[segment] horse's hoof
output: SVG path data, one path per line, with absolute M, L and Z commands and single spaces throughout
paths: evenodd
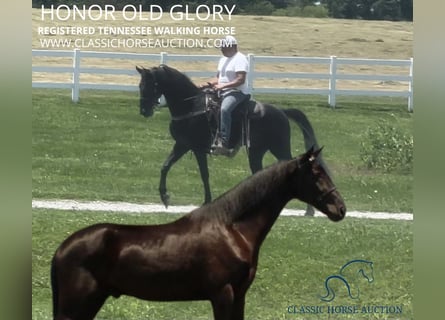
M 166 192 L 166 194 L 162 194 L 161 196 L 161 200 L 165 207 L 167 209 L 169 205 L 169 201 L 170 197 Z

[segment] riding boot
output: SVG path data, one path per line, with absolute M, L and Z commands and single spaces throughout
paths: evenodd
M 211 153 L 211 154 L 216 155 L 225 155 L 223 156 L 231 157 L 235 156 L 239 148 L 230 148 L 228 147 L 228 143 L 223 139 L 219 137 L 215 140 L 215 142 L 213 146 L 212 144 Z

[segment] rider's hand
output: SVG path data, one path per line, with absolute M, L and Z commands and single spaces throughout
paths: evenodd
M 212 87 L 216 90 L 223 90 L 225 88 L 225 84 L 216 84 Z
M 197 87 L 200 89 L 212 88 L 214 86 L 209 82 L 204 83 L 206 84 L 202 84 Z

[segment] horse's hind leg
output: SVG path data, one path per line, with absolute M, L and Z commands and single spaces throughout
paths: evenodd
M 203 183 L 205 195 L 204 203 L 209 203 L 211 200 L 211 193 L 209 181 L 209 175 L 207 157 L 206 152 L 194 151 L 198 164 L 202 181 Z
M 304 215 L 306 216 L 310 216 L 310 217 L 314 216 L 315 212 L 314 207 L 309 204 L 307 204 L 306 210 Z
M 256 172 L 261 170 L 263 167 L 263 163 L 262 165 L 263 158 L 266 152 L 267 151 L 262 148 L 257 148 L 259 147 L 252 148 L 251 146 L 248 151 L 248 156 L 249 164 L 252 174 L 256 173 Z

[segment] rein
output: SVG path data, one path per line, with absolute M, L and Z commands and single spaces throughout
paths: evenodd
M 185 100 L 182 101 L 188 101 L 196 98 L 205 93 L 201 93 L 196 95 L 183 99 Z
M 187 119 L 207 113 L 206 112 L 206 110 L 202 110 L 198 111 L 190 112 L 184 115 L 180 116 L 173 116 L 172 115 L 171 120 L 176 121 L 184 120 Z
M 201 110 L 189 112 L 184 115 L 180 116 L 173 116 L 170 118 L 174 121 L 179 121 L 195 117 L 207 113 L 207 110 L 205 109 L 203 110 Z M 206 93 L 202 92 L 198 94 L 190 97 L 185 98 L 183 101 L 187 101 L 192 100 Z
M 179 121 L 188 119 L 208 113 L 205 106 L 204 110 L 192 111 L 187 113 L 183 115 L 175 116 L 172 115 L 171 118 L 172 121 Z M 153 80 L 153 96 L 156 96 L 155 97 L 159 95 L 159 85 L 158 76 L 156 72 L 152 72 Z M 185 102 L 192 100 L 200 96 L 206 92 L 200 92 L 199 94 L 188 97 L 182 100 Z M 148 100 L 144 97 L 141 97 L 141 101 Z M 159 69 L 164 71 L 165 73 L 165 70 L 163 70 L 163 65 L 161 65 Z M 155 104 L 159 104 L 156 100 Z

